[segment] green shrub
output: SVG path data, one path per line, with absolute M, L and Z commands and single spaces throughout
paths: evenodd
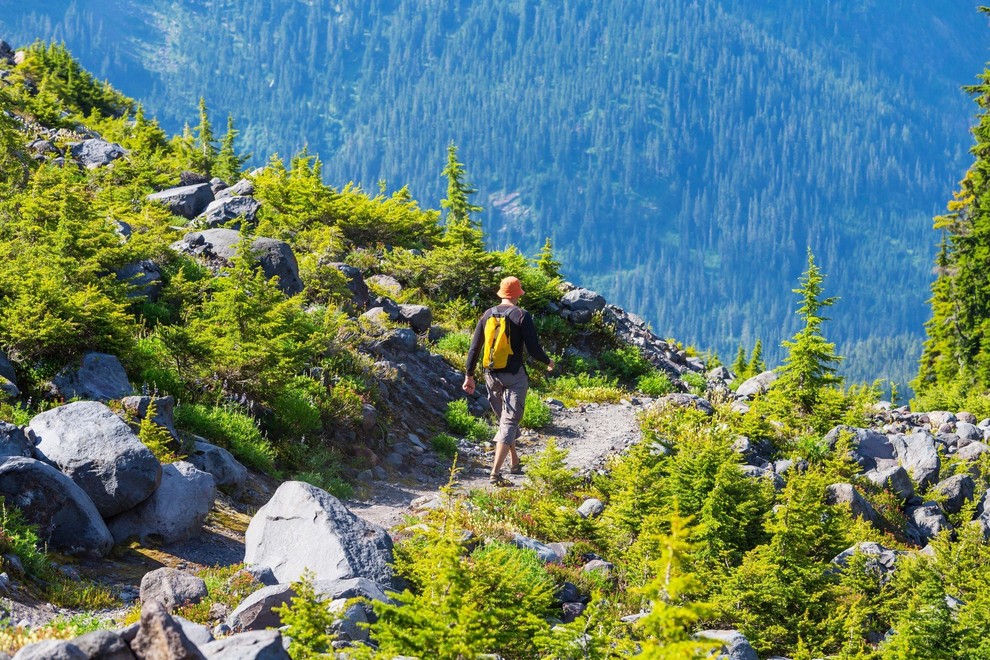
M 281 439 L 299 440 L 317 434 L 322 428 L 320 407 L 321 399 L 325 396 L 326 390 L 322 385 L 311 378 L 299 375 L 291 380 L 287 387 L 272 400 L 273 417 L 268 427 L 274 437 Z
M 452 432 L 456 435 L 477 441 L 489 440 L 493 435 L 495 430 L 487 423 L 476 417 L 469 411 L 467 399 L 459 399 L 448 403 L 445 419 Z
M 550 438 L 541 453 L 527 463 L 527 474 L 530 482 L 537 491 L 553 496 L 561 496 L 569 494 L 575 490 L 580 482 L 579 478 L 566 465 L 567 450 L 558 448 L 554 438 Z
M 183 459 L 182 449 L 168 430 L 153 421 L 157 413 L 155 402 L 153 398 L 140 424 L 137 436 L 141 441 L 154 455 L 162 464 L 170 463 Z
M 616 402 L 626 395 L 625 391 L 618 386 L 616 380 L 601 376 L 593 376 L 583 373 L 573 375 L 555 377 L 547 380 L 547 395 L 560 399 L 567 405 L 572 405 L 579 402 Z
M 553 418 L 550 406 L 541 399 L 536 392 L 531 391 L 526 399 L 524 412 L 520 424 L 521 428 L 534 429 L 539 429 L 549 424 Z
M 599 358 L 600 362 L 607 373 L 623 381 L 633 381 L 650 373 L 654 368 L 650 362 L 644 357 L 636 346 L 627 345 L 616 349 L 604 351 Z
M 659 397 L 676 391 L 675 387 L 667 375 L 660 371 L 655 371 L 640 377 L 637 383 L 637 389 L 645 395 L 653 397 Z
M 707 380 L 703 375 L 693 372 L 687 372 L 682 374 L 681 378 L 689 387 L 692 393 L 700 396 L 704 396 L 707 386 Z
M 47 555 L 41 550 L 40 539 L 34 527 L 26 522 L 20 510 L 6 505 L 4 499 L 0 496 L 0 555 L 9 553 L 17 556 L 29 576 L 40 576 L 44 574 L 48 566 Z
M 449 459 L 453 459 L 458 451 L 457 439 L 445 433 L 437 433 L 431 440 L 431 445 L 434 451 L 439 455 Z
M 212 407 L 201 404 L 181 404 L 176 407 L 174 416 L 177 428 L 202 436 L 228 449 L 234 456 L 248 467 L 271 474 L 275 473 L 273 461 L 275 452 L 267 439 L 263 436 L 254 419 L 233 407 Z
M 272 609 L 279 616 L 286 629 L 286 635 L 291 639 L 290 650 L 293 660 L 322 657 L 332 650 L 330 645 L 334 638 L 330 630 L 334 620 L 334 616 L 316 593 L 313 585 L 314 574 L 307 568 L 298 581 L 293 582 L 291 586 L 296 595 L 291 600 L 291 604 L 286 603 Z

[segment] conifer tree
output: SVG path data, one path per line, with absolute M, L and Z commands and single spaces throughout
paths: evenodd
M 229 114 L 227 121 L 227 129 L 221 140 L 220 148 L 215 160 L 211 173 L 229 183 L 233 183 L 239 178 L 244 164 L 247 159 L 246 155 L 242 156 L 237 154 L 235 147 L 235 139 L 240 133 L 234 126 L 233 116 Z
M 821 331 L 822 323 L 828 319 L 820 314 L 821 310 L 832 305 L 838 299 L 834 297 L 823 297 L 823 275 L 815 263 L 813 253 L 808 249 L 808 267 L 800 280 L 801 287 L 792 291 L 800 296 L 801 302 L 798 312 L 805 326 L 789 341 L 781 342 L 788 352 L 780 372 L 780 377 L 775 389 L 793 397 L 805 414 L 813 409 L 822 388 L 840 384 L 842 379 L 835 374 L 836 365 L 842 358 L 835 354 L 835 344 L 826 341 Z
M 201 97 L 199 103 L 199 123 L 196 128 L 196 148 L 197 156 L 196 160 L 197 168 L 207 174 L 211 174 L 211 170 L 217 155 L 217 151 L 205 99 Z
M 766 368 L 765 362 L 762 358 L 763 347 L 762 346 L 762 340 L 758 338 L 755 344 L 750 358 L 748 362 L 746 371 L 748 376 L 754 376 L 763 372 Z
M 547 237 L 544 245 L 540 252 L 537 262 L 537 269 L 549 279 L 561 277 L 560 272 L 561 262 L 554 258 L 551 239 Z
M 740 343 L 734 362 L 732 364 L 732 371 L 737 378 L 744 378 L 748 376 L 748 361 L 745 347 Z
M 457 147 L 452 141 L 448 148 L 448 162 L 442 173 L 448 182 L 446 199 L 441 200 L 441 207 L 449 211 L 446 218 L 447 228 L 447 238 L 450 243 L 467 247 L 483 247 L 483 236 L 479 223 L 472 218 L 470 214 L 482 211 L 482 207 L 472 204 L 468 198 L 478 191 L 466 180 L 465 165 L 457 160 Z

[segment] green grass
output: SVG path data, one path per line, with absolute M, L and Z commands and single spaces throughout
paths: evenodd
M 616 402 L 628 394 L 625 390 L 619 387 L 616 380 L 602 376 L 593 376 L 582 373 L 581 374 L 562 376 L 556 378 L 548 379 L 546 395 L 559 399 L 569 406 L 579 403 L 597 403 Z
M 275 453 L 270 443 L 262 434 L 253 418 L 232 407 L 213 407 L 200 404 L 182 404 L 176 407 L 174 416 L 176 427 L 200 436 L 227 449 L 240 461 L 250 468 L 271 474 L 275 472 L 273 460 Z
M 468 403 L 466 399 L 459 399 L 448 403 L 445 419 L 451 431 L 456 435 L 476 441 L 481 441 L 489 439 L 493 436 L 494 430 L 488 423 L 472 414 L 468 408 Z
M 654 372 L 640 377 L 637 384 L 637 389 L 644 394 L 648 396 L 657 397 L 667 395 L 677 390 L 667 375 L 659 371 Z

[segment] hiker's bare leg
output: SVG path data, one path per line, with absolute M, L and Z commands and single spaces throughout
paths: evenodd
M 499 474 L 506 457 L 510 453 L 515 454 L 514 448 L 502 442 L 496 443 L 492 476 Z
M 510 469 L 516 468 L 519 464 L 519 458 L 516 450 L 515 443 L 509 447 L 510 461 Z

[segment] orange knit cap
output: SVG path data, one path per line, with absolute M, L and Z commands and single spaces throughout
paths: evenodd
M 501 280 L 500 287 L 497 293 L 498 297 L 505 299 L 517 298 L 521 297 L 525 293 L 518 278 L 511 276 Z

